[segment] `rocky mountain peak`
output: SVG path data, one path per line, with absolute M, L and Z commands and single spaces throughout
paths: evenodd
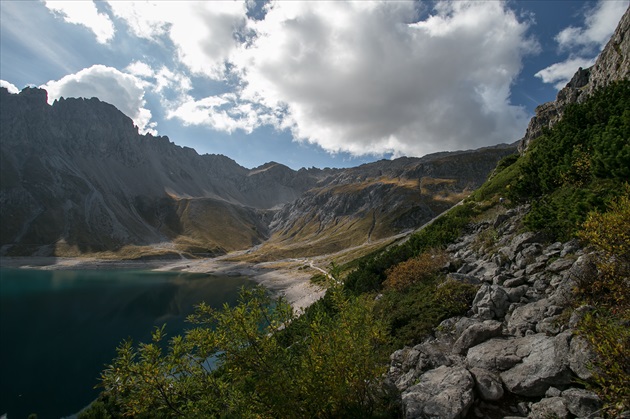
M 524 152 L 532 140 L 540 136 L 545 128 L 550 128 L 561 119 L 565 108 L 572 103 L 581 103 L 599 88 L 606 86 L 615 81 L 627 79 L 630 75 L 630 7 L 621 19 L 616 30 L 592 67 L 585 69 L 579 68 L 569 83 L 559 91 L 555 100 L 538 106 L 535 110 L 535 115 L 530 121 L 525 135 L 519 144 L 519 152 Z

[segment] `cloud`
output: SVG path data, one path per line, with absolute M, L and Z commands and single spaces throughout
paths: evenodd
M 96 5 L 93 1 L 55 1 L 45 0 L 46 7 L 57 15 L 62 17 L 66 22 L 84 26 L 92 31 L 95 35 L 98 42 L 104 44 L 112 39 L 115 32 L 113 23 L 107 14 L 98 12 Z
M 247 9 L 244 1 L 190 2 L 169 2 L 157 1 L 135 2 L 109 0 L 108 4 L 116 17 L 125 21 L 133 33 L 139 37 L 162 43 L 165 37 L 174 45 L 179 61 L 194 73 L 221 80 L 224 76 L 226 60 L 234 49 L 242 43 L 239 34 L 243 34 L 247 19 L 246 15 Z
M 521 69 L 522 56 L 537 49 L 537 44 L 526 37 L 528 24 L 520 22 L 503 2 L 439 2 L 432 15 L 420 21 L 414 2 L 278 2 L 269 5 L 264 19 L 250 23 L 257 36 L 252 42 L 231 55 L 243 87 L 239 93 L 241 102 L 259 104 L 260 121 L 271 121 L 275 126 L 289 128 L 296 139 L 319 145 L 329 152 L 349 152 L 355 155 L 392 153 L 396 155 L 422 155 L 439 150 L 469 148 L 516 140 L 522 134 L 528 119 L 524 109 L 510 104 L 510 88 Z
M 4 80 L 0 80 L 0 87 L 6 88 L 10 94 L 16 94 L 20 92 L 20 91 L 16 86 L 9 82 Z
M 558 89 L 564 88 L 579 68 L 587 68 L 593 65 L 596 59 L 592 58 L 584 58 L 579 57 L 568 59 L 562 62 L 556 63 L 541 70 L 534 75 L 540 78 L 545 83 L 554 83 L 554 86 Z
M 145 82 L 130 74 L 124 73 L 114 68 L 101 65 L 93 65 L 74 74 L 68 75 L 56 81 L 50 81 L 40 87 L 48 90 L 48 100 L 50 104 L 61 97 L 83 97 L 87 98 L 96 97 L 105 102 L 112 104 L 133 120 L 141 133 L 151 133 L 156 135 L 156 123 L 151 121 L 152 116 L 151 111 L 145 108 L 144 91 Z
M 618 1 L 600 0 L 595 7 L 587 11 L 585 15 L 583 27 L 570 26 L 564 29 L 556 35 L 555 39 L 561 49 L 572 49 L 576 47 L 596 47 L 599 52 L 611 37 L 621 17 L 627 9 L 630 2 L 626 1 Z
M 586 68 L 593 65 L 598 54 L 604 47 L 612 35 L 618 23 L 630 4 L 628 1 L 616 1 L 600 0 L 594 7 L 586 11 L 584 18 L 584 23 L 583 27 L 570 26 L 559 32 L 555 38 L 560 51 L 569 52 L 569 57 L 562 61 L 551 65 L 534 74 L 545 83 L 553 83 L 556 88 L 561 89 L 569 82 L 579 67 Z

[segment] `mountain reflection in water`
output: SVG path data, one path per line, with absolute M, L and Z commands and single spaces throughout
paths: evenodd
M 203 274 L 112 270 L 50 271 L 0 268 L 0 415 L 8 413 L 8 418 L 20 418 L 37 412 L 39 419 L 58 418 L 78 411 L 96 397 L 99 372 L 115 357 L 115 349 L 123 340 L 131 338 L 135 341 L 149 341 L 152 329 L 165 323 L 168 337 L 182 332 L 186 326 L 185 317 L 193 312 L 193 306 L 203 301 L 215 307 L 235 303 L 241 286 L 253 286 L 253 282 L 244 277 L 216 277 Z

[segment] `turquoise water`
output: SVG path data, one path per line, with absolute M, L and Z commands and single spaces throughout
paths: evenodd
M 203 301 L 218 308 L 225 302 L 233 305 L 241 287 L 254 285 L 248 278 L 216 277 L 200 274 L 116 270 L 98 271 L 49 271 L 0 268 L 0 416 L 6 412 L 9 419 L 25 417 L 35 412 L 39 419 L 63 417 L 79 411 L 99 394 L 95 388 L 100 371 L 114 358 L 115 349 L 122 340 L 131 338 L 135 341 L 149 341 L 152 328 L 167 323 L 166 331 L 170 337 L 186 328 L 185 317 L 193 311 L 193 305 Z

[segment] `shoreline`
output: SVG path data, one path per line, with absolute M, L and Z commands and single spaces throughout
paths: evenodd
M 165 259 L 143 260 L 112 260 L 106 259 L 71 257 L 45 257 L 30 256 L 26 257 L 0 257 L 0 267 L 9 268 L 51 270 L 112 270 L 121 269 L 180 272 L 201 273 L 210 275 L 231 277 L 246 276 L 266 288 L 275 296 L 283 296 L 298 314 L 323 296 L 326 291 L 309 282 L 312 274 L 306 270 L 298 270 L 305 262 L 296 259 L 261 263 L 235 262 L 223 260 L 224 256 L 216 258 L 202 259 Z

